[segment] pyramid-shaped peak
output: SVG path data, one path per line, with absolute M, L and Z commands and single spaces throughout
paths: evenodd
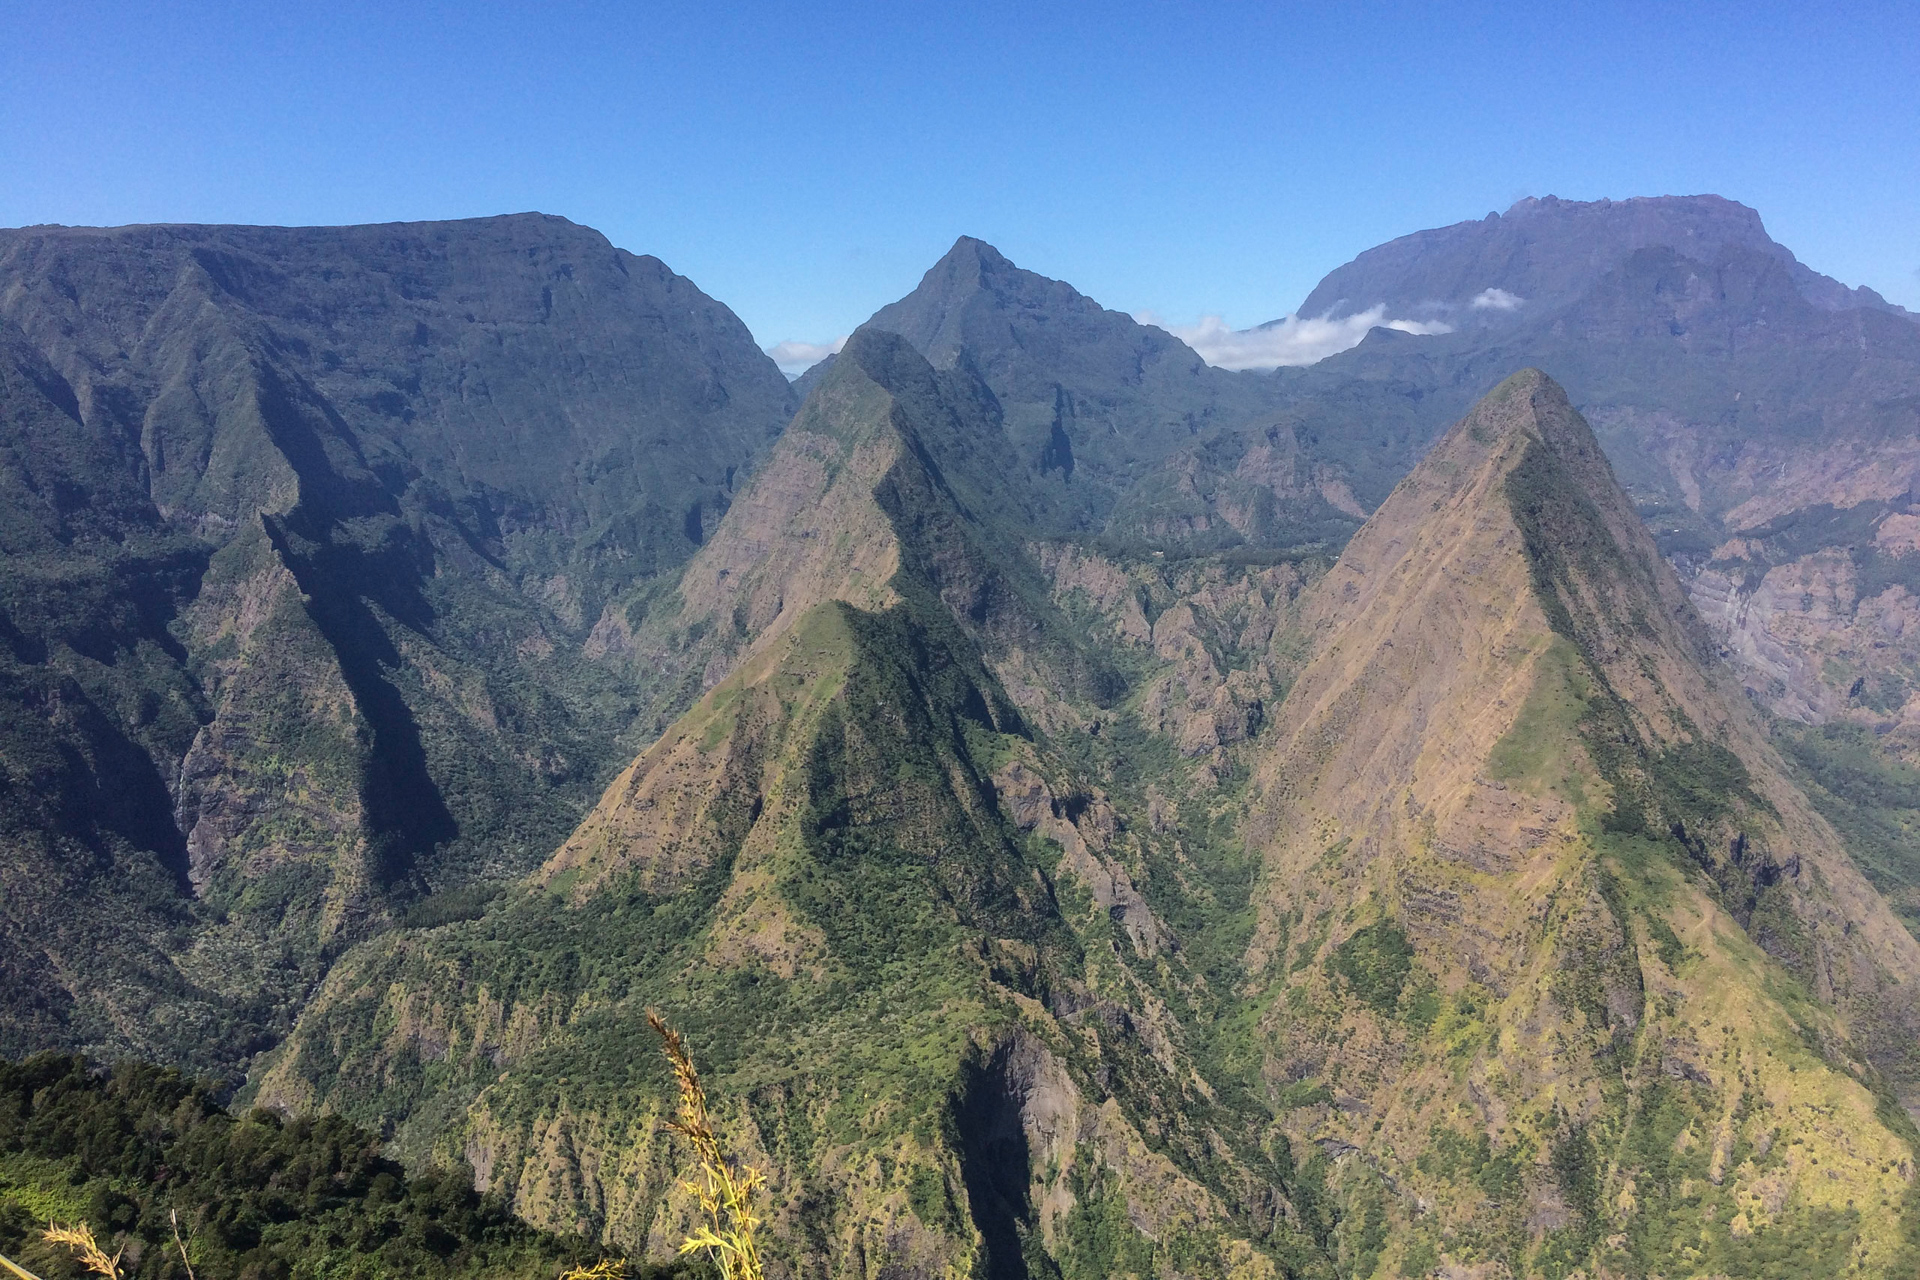
M 836 360 L 835 369 L 860 369 L 878 381 L 885 381 L 882 372 L 905 360 L 924 366 L 926 362 L 900 334 L 868 325 L 856 330 L 847 340 Z
M 1019 346 L 1010 329 L 1039 315 L 1055 323 L 1111 313 L 1129 328 L 1138 328 L 1131 321 L 1103 309 L 1068 284 L 1019 267 L 985 241 L 964 236 L 927 271 L 914 291 L 876 313 L 867 325 L 899 333 L 938 365 L 947 365 L 962 346 L 972 347 L 977 356 L 990 360 L 994 351 Z
M 1519 370 L 1490 391 L 1444 435 L 1350 541 L 1332 577 L 1367 584 L 1366 595 L 1385 580 L 1378 576 L 1410 555 L 1464 556 L 1478 565 L 1473 574 L 1494 578 L 1490 565 L 1514 557 L 1526 563 L 1530 586 L 1559 627 L 1611 634 L 1617 620 L 1643 616 L 1677 619 L 1688 615 L 1683 595 L 1587 423 L 1558 382 L 1537 368 Z M 1686 626 L 1666 637 L 1676 649 L 1701 657 L 1701 641 Z M 1577 629 L 1569 608 L 1585 620 Z
M 961 235 L 940 261 L 946 263 L 972 262 L 991 267 L 1014 265 L 997 248 L 988 242 L 972 236 Z
M 1544 371 L 1530 366 L 1515 373 L 1489 391 L 1453 430 L 1511 432 L 1524 432 L 1560 446 L 1572 446 L 1582 449 L 1599 447 L 1589 426 L 1573 406 L 1563 387 Z
M 1515 457 L 1511 447 L 1536 440 L 1550 447 L 1559 464 L 1584 491 L 1588 500 L 1599 500 L 1619 488 L 1596 437 L 1558 382 L 1538 368 L 1526 368 L 1512 375 L 1488 392 L 1435 446 L 1409 480 L 1418 482 L 1424 472 L 1453 484 L 1463 474 L 1461 465 L 1471 458 L 1483 459 L 1496 455 Z

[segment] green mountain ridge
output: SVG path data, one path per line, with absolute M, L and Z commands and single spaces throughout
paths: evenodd
M 733 532 L 759 533 L 756 496 L 786 488 L 831 440 L 830 497 L 802 502 L 802 511 L 846 520 L 850 538 L 818 537 L 829 565 L 890 563 L 892 576 L 860 584 L 861 600 L 784 601 L 746 657 L 628 771 L 534 881 L 475 923 L 383 940 L 344 959 L 260 1083 L 261 1101 L 397 1120 L 400 1149 L 463 1158 L 523 1213 L 659 1253 L 687 1217 L 657 1117 L 668 1081 L 645 1054 L 643 1009 L 658 1005 L 710 1059 L 712 1084 L 749 1153 L 771 1170 L 778 1250 L 793 1273 L 864 1274 L 867 1262 L 896 1274 L 1097 1275 L 1197 1260 L 1273 1274 L 1272 1251 L 1317 1252 L 1254 1188 L 1284 1180 L 1287 1150 L 1264 1143 L 1258 1111 L 1220 1099 L 1195 1069 L 1169 1002 L 1217 1004 L 1134 884 L 1120 817 L 1026 721 L 981 657 L 1006 659 L 1027 638 L 1033 619 L 998 607 L 963 494 L 985 490 L 993 457 L 939 446 L 948 423 L 990 436 L 999 423 L 891 335 L 864 332 L 848 345 L 703 555 L 723 556 Z M 777 578 L 788 593 L 811 579 L 787 570 Z
M 1031 640 L 1063 623 L 1027 601 L 1016 627 L 990 625 L 978 556 L 995 542 L 963 495 L 988 491 L 992 448 L 968 451 L 950 431 L 994 439 L 992 404 L 873 330 L 856 334 L 684 581 L 734 584 L 732 545 L 767 545 L 769 510 L 819 525 L 719 605 L 744 619 L 734 665 L 628 772 L 539 874 L 476 922 L 384 939 L 347 957 L 260 1081 L 261 1101 L 399 1121 L 395 1143 L 414 1158 L 462 1158 L 529 1218 L 660 1254 L 685 1220 L 657 1117 L 667 1084 L 641 1053 L 644 1007 L 663 1007 L 708 1055 L 743 1152 L 772 1171 L 776 1255 L 797 1274 L 1042 1275 L 1419 1274 L 1443 1261 L 1567 1274 L 1589 1264 L 1649 1275 L 1698 1257 L 1807 1265 L 1854 1252 L 1876 1274 L 1904 1266 L 1911 1127 L 1889 1092 L 1906 1079 L 1920 949 L 1866 884 L 1718 674 L 1700 624 L 1564 392 L 1537 374 L 1518 375 L 1452 430 L 1320 579 L 1276 598 L 1263 635 L 1270 724 L 1188 755 L 1154 707 L 1183 666 L 1173 624 L 1194 635 L 1209 592 L 1165 604 L 1141 638 L 1119 593 L 1087 590 L 1127 568 L 1033 549 L 1127 688 L 1101 704 L 1043 677 L 1059 653 Z M 1709 1223 L 1700 1244 L 1674 1224 L 1688 1212 Z M 1812 1177 L 1800 1149 L 1843 1181 Z M 1515 913 L 1515 891 L 1548 903 Z

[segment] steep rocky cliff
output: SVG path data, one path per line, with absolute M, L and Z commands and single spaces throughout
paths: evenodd
M 655 260 L 627 254 L 562 219 L 527 215 L 459 223 L 299 229 L 207 227 L 0 231 L 0 822 L 3 826 L 0 1052 L 68 1045 L 231 1069 L 282 1031 L 333 953 L 437 892 L 523 872 L 549 853 L 620 760 L 635 700 L 617 660 L 588 652 L 591 628 L 609 600 L 675 565 L 700 543 L 790 411 L 790 390 L 733 315 Z

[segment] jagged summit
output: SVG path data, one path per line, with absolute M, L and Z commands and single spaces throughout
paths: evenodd
M 1191 451 L 1212 446 L 1225 460 L 1227 486 L 1246 485 L 1232 474 L 1256 435 L 1273 425 L 1283 397 L 1272 380 L 1210 368 L 1191 348 L 1164 331 L 1103 307 L 1065 283 L 1020 268 L 983 241 L 963 236 L 909 295 L 877 312 L 866 327 L 899 333 L 938 367 L 966 357 L 999 401 L 1015 461 L 1046 488 L 1042 528 L 1052 534 L 1097 533 L 1118 517 L 1131 540 L 1156 528 L 1146 539 L 1177 542 L 1197 532 L 1208 538 L 1257 541 L 1264 536 L 1251 520 L 1232 530 L 1218 512 L 1167 509 L 1167 488 L 1203 493 L 1215 487 L 1211 476 L 1195 484 L 1191 473 L 1221 465 L 1219 459 L 1195 460 Z M 1316 515 L 1336 514 L 1304 478 L 1295 476 L 1289 460 L 1281 488 L 1299 488 Z M 1130 492 L 1145 498 L 1156 511 L 1115 513 Z
M 1139 327 L 1127 317 L 1104 309 L 1066 283 L 1019 268 L 987 242 L 963 235 L 907 296 L 881 309 L 868 321 L 869 326 L 898 332 L 936 364 L 947 364 L 964 345 L 989 361 L 1023 329 L 1019 312 L 1037 313 L 1052 323 L 1070 322 L 1085 331 L 1076 335 L 1081 341 L 1124 333 Z M 1178 343 L 1161 333 L 1161 341 Z
M 1571 302 L 1639 249 L 1666 248 L 1696 262 L 1711 264 L 1733 253 L 1759 254 L 1787 265 L 1801 294 L 1825 311 L 1864 307 L 1906 313 L 1865 288 L 1851 289 L 1804 266 L 1768 235 L 1756 210 L 1714 194 L 1579 202 L 1549 197 L 1521 199 L 1503 214 L 1406 235 L 1369 250 L 1325 277 L 1296 311 L 1298 315 L 1343 317 L 1383 304 L 1394 318 L 1444 321 L 1458 328 L 1506 327 Z

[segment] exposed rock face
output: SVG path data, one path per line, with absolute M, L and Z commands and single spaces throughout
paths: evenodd
M 1786 775 L 1742 699 L 1715 670 L 1709 640 L 1586 427 L 1557 386 L 1534 371 L 1510 378 L 1444 438 L 1357 535 L 1302 608 L 1313 646 L 1263 755 L 1250 837 L 1267 859 L 1247 973 L 1269 990 L 1270 1078 L 1320 1082 L 1327 1105 L 1294 1113 L 1296 1133 L 1366 1152 L 1372 1172 L 1348 1184 L 1414 1187 L 1429 1211 L 1406 1224 L 1410 1248 L 1425 1237 L 1467 1262 L 1555 1257 L 1663 1271 L 1682 1247 L 1735 1251 L 1729 1223 L 1766 1178 L 1786 1176 L 1805 1213 L 1840 1205 L 1825 1174 L 1732 1156 L 1784 1123 L 1843 1178 L 1880 1179 L 1889 1204 L 1906 1189 L 1897 1133 L 1876 1116 L 1867 1063 L 1908 1079 L 1919 950 Z M 1682 1186 L 1668 1154 L 1633 1154 L 1629 1133 L 1669 1106 L 1690 1117 L 1706 1192 L 1678 1237 L 1628 1192 Z M 1483 1204 L 1444 1152 L 1464 1142 L 1511 1164 L 1511 1188 Z M 1815 1013 L 1775 994 L 1789 972 L 1833 1012 Z M 1899 1249 L 1891 1216 L 1869 1230 L 1884 1267 Z M 1471 1245 L 1513 1231 L 1506 1246 Z M 1814 1117 L 1848 1115 L 1836 1131 Z
M 552 850 L 626 749 L 625 653 L 589 641 L 595 618 L 697 548 L 792 408 L 789 389 L 737 319 L 682 278 L 561 219 L 527 215 L 458 223 L 349 228 L 150 227 L 0 231 L 0 684 L 8 931 L 0 985 L 11 994 L 0 1051 L 64 1045 L 149 1054 L 227 1070 L 283 1028 L 332 955 L 428 891 L 525 871 Z M 128 941 L 82 940 L 86 917 L 125 919 Z M 89 792 L 114 796 L 107 805 L 44 803 Z
M 1050 578 L 1053 598 L 1077 624 L 1123 651 L 1153 655 L 1165 665 L 1145 683 L 1137 707 L 1143 722 L 1175 743 L 1183 755 L 1225 766 L 1224 750 L 1253 736 L 1285 693 L 1297 657 L 1284 648 L 1296 623 L 1296 603 L 1303 586 L 1326 566 L 1316 558 L 1233 566 L 1209 558 L 1173 561 L 1151 555 L 1115 560 L 1072 542 L 1034 544 L 1031 551 Z

